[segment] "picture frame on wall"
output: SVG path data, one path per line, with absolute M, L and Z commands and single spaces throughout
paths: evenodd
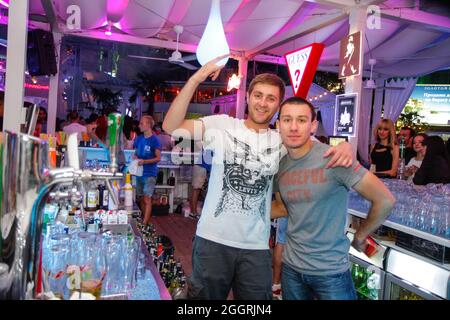
M 349 136 L 354 137 L 356 133 L 358 115 L 357 113 L 358 97 L 357 93 L 353 93 L 349 94 L 336 95 L 335 112 L 334 136 Z

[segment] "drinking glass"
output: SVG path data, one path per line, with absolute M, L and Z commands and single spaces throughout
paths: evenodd
M 73 293 L 75 291 L 92 294 L 96 299 L 100 299 L 102 285 L 106 272 L 106 258 L 105 253 L 101 244 L 101 238 L 92 233 L 84 232 L 79 232 L 75 240 L 72 245 L 72 248 L 77 250 L 72 252 L 71 261 L 73 263 L 72 268 L 68 271 L 69 275 L 69 286 Z
M 57 298 L 62 299 L 67 298 L 68 292 L 65 285 L 67 277 L 66 274 L 67 263 L 68 253 L 68 245 L 58 244 L 49 247 L 46 251 L 45 257 L 43 256 L 43 273 L 44 292 L 52 292 Z

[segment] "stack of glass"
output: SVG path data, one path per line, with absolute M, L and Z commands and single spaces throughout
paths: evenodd
M 382 180 L 396 198 L 396 203 L 391 213 L 388 218 L 388 220 L 435 235 L 450 239 L 450 184 L 429 184 L 425 186 L 418 186 L 404 180 L 388 179 Z M 367 213 L 371 204 L 352 189 L 349 195 L 349 208 L 360 212 Z
M 46 293 L 52 293 L 55 298 L 62 299 L 100 299 L 101 296 L 116 295 L 120 294 L 129 295 L 136 286 L 138 265 L 140 256 L 140 239 L 129 236 L 106 233 L 101 234 L 79 231 L 69 234 L 63 229 L 64 225 L 60 224 L 48 224 L 47 233 L 44 238 L 42 268 L 43 266 L 43 288 Z

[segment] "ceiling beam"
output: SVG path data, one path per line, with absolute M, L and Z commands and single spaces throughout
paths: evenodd
M 383 8 L 381 10 L 381 17 L 399 21 L 405 21 L 412 24 L 443 32 L 450 33 L 450 18 L 440 15 L 429 13 L 418 9 L 406 8 L 395 8 L 391 9 Z
M 80 32 L 65 32 L 66 35 L 70 35 L 89 38 L 95 39 L 99 39 L 133 44 L 154 47 L 165 48 L 173 50 L 177 49 L 177 45 L 176 41 L 170 41 L 153 38 L 145 38 L 128 35 L 124 34 L 114 33 L 110 36 L 106 36 L 103 31 L 82 31 Z M 179 43 L 178 46 L 179 50 L 185 52 L 195 53 L 197 46 L 190 44 Z
M 306 35 L 314 32 L 320 29 L 328 26 L 336 22 L 347 18 L 347 14 L 342 12 L 336 12 L 336 13 L 328 15 L 314 17 L 303 23 L 297 27 L 290 30 L 277 36 L 271 38 L 270 40 L 255 48 L 245 52 L 246 56 L 250 58 L 259 53 L 263 53 L 273 48 L 277 47 L 295 39 Z
M 354 7 L 355 6 L 362 6 L 375 5 L 387 1 L 385 0 L 306 0 L 306 1 L 319 4 L 341 9 Z
M 44 10 L 47 21 L 50 25 L 52 31 L 60 32 L 61 31 L 59 27 L 58 20 L 55 9 L 51 0 L 41 0 L 41 3 Z

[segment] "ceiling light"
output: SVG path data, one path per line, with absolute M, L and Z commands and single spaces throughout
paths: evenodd
M 220 10 L 220 0 L 212 0 L 211 4 L 211 8 L 207 24 L 201 39 L 200 40 L 196 52 L 197 59 L 201 65 L 204 65 L 215 58 L 219 56 L 225 55 L 230 53 L 230 50 L 226 40 L 225 33 L 223 27 Z M 225 65 L 229 59 L 228 57 L 219 61 L 216 65 Z

